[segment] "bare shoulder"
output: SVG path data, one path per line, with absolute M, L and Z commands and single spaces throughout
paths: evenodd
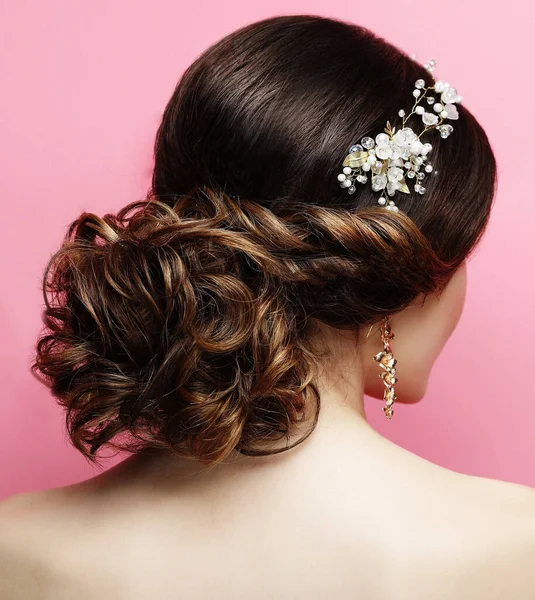
M 39 581 L 42 581 L 42 576 L 33 556 L 32 547 L 33 538 L 28 536 L 29 523 L 27 519 L 28 511 L 32 509 L 37 499 L 36 495 L 29 493 L 21 493 L 9 497 L 0 503 L 0 597 L 9 600 L 17 600 L 25 598 L 43 598 L 39 593 Z
M 482 479 L 473 481 L 478 488 L 479 493 L 476 497 L 480 503 L 480 512 L 484 514 L 482 520 L 471 529 L 467 523 L 465 552 L 460 554 L 461 561 L 451 573 L 454 583 L 453 572 L 457 573 L 458 580 L 473 600 L 507 598 L 511 600 L 523 600 L 535 597 L 535 489 L 523 485 L 490 479 Z M 481 530 L 481 536 L 479 542 L 471 538 Z
M 43 491 L 19 493 L 11 496 L 0 502 L 0 599 L 5 600 L 48 600 L 54 598 L 63 598 L 57 585 L 62 565 L 56 558 L 61 556 L 61 552 L 56 552 L 58 546 L 61 542 L 61 490 L 47 490 Z
M 388 480 L 393 483 L 392 488 L 379 495 L 395 499 L 385 513 L 389 562 L 394 568 L 391 596 L 395 598 L 401 586 L 412 600 L 431 598 L 435 600 L 492 600 L 496 599 L 521 600 L 535 597 L 535 489 L 521 484 L 465 474 L 450 470 L 405 452 L 392 453 L 392 469 L 388 471 Z
M 459 488 L 462 492 L 458 497 L 456 505 L 447 515 L 460 515 L 456 525 L 451 528 L 451 538 L 447 533 L 448 519 L 444 520 L 443 538 L 444 546 L 437 545 L 437 552 L 430 554 L 433 558 L 429 571 L 431 579 L 436 568 L 436 580 L 441 582 L 442 595 L 435 597 L 462 600 L 496 600 L 506 598 L 510 600 L 523 600 L 535 597 L 535 489 L 524 485 L 487 478 L 458 474 L 460 479 Z

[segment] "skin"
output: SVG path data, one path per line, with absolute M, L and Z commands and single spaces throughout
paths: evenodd
M 98 476 L 75 485 L 12 496 L 0 504 L 0 596 L 3 600 L 112 598 L 116 600 L 175 599 L 328 599 L 405 600 L 524 600 L 535 597 L 535 490 L 521 485 L 456 473 L 408 452 L 378 434 L 366 421 L 363 398 L 365 392 L 382 400 L 382 383 L 372 356 L 382 348 L 377 327 L 357 332 L 341 332 L 319 325 L 316 342 L 331 351 L 318 382 L 322 397 L 320 418 L 314 434 L 291 451 L 268 457 L 236 457 L 212 469 L 166 453 L 133 456 Z M 463 264 L 440 297 L 423 299 L 392 317 L 394 355 L 398 360 L 398 402 L 416 403 L 424 396 L 431 368 L 461 316 L 466 288 L 466 268 Z

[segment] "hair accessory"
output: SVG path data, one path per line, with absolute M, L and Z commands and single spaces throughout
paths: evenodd
M 431 75 L 432 85 L 426 86 L 424 79 L 417 79 L 413 93 L 415 100 L 412 108 L 408 115 L 402 108 L 397 112 L 402 119 L 401 129 L 397 130 L 387 121 L 384 131 L 374 137 L 363 137 L 359 143 L 350 145 L 349 153 L 344 159 L 342 172 L 338 176 L 340 187 L 347 188 L 349 195 L 356 191 L 355 181 L 366 185 L 370 174 L 372 191 L 381 193 L 378 204 L 390 210 L 399 210 L 392 198 L 397 191 L 407 194 L 411 193 L 406 179 L 414 179 L 414 191 L 422 195 L 426 190 L 422 184 L 426 174 L 433 172 L 433 166 L 426 161 L 433 145 L 420 141 L 421 136 L 433 128 L 439 131 L 441 138 L 446 139 L 454 129 L 451 124 L 442 124 L 445 119 L 454 120 L 459 118 L 456 105 L 462 103 L 462 97 L 457 94 L 457 90 L 448 83 L 434 80 L 431 74 L 437 63 L 432 59 L 423 65 Z M 420 116 L 425 127 L 419 135 L 405 124 L 414 115 Z M 430 91 L 441 97 L 426 95 Z
M 383 371 L 379 375 L 383 381 L 385 388 L 383 397 L 385 404 L 383 411 L 387 419 L 391 419 L 393 415 L 392 405 L 397 398 L 395 394 L 394 386 L 397 382 L 395 366 L 397 362 L 392 353 L 391 341 L 394 337 L 391 327 L 388 315 L 383 320 L 381 328 L 381 338 L 384 347 L 383 350 L 374 356 L 374 360 L 378 362 Z

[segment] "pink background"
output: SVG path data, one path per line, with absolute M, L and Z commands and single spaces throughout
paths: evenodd
M 153 138 L 162 112 L 182 71 L 211 43 L 246 23 L 277 14 L 309 13 L 337 17 L 367 26 L 421 60 L 437 59 L 436 76 L 455 84 L 488 133 L 498 157 L 500 178 L 497 202 L 486 237 L 469 264 L 469 286 L 464 316 L 434 368 L 427 398 L 417 406 L 397 406 L 395 420 L 385 421 L 377 400 L 367 399 L 368 420 L 388 438 L 429 460 L 458 471 L 535 486 L 535 400 L 531 349 L 535 335 L 535 299 L 533 233 L 535 214 L 532 181 L 533 127 L 533 22 L 528 1 L 509 1 L 507 10 L 491 11 L 488 1 L 451 0 L 439 4 L 409 0 L 366 2 L 324 0 L 252 2 L 239 1 L 182 3 L 164 0 L 46 0 L 1 0 L 0 5 L 0 152 L 2 227 L 0 260 L 2 269 L 1 326 L 2 414 L 0 420 L 0 498 L 18 492 L 68 484 L 91 476 L 96 471 L 67 443 L 62 414 L 47 391 L 28 374 L 33 345 L 41 324 L 40 277 L 48 256 L 58 247 L 67 225 L 85 209 L 101 214 L 143 197 L 149 185 Z M 116 457 L 105 464 L 109 467 L 123 457 Z

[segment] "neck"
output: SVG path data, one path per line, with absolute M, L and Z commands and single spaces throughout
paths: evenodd
M 329 352 L 322 361 L 319 375 L 315 380 L 320 396 L 320 405 L 317 424 L 311 435 L 304 441 L 288 451 L 272 455 L 259 457 L 242 455 L 236 453 L 222 463 L 244 466 L 285 462 L 292 456 L 318 452 L 322 453 L 327 448 L 334 450 L 338 446 L 344 446 L 340 443 L 344 437 L 349 440 L 352 445 L 361 439 L 365 445 L 371 436 L 375 437 L 379 435 L 367 421 L 364 404 L 364 392 L 366 376 L 372 361 L 367 359 L 370 352 L 366 345 L 358 344 L 355 332 L 338 330 L 319 324 L 312 343 Z M 291 445 L 302 437 L 310 428 L 314 416 L 312 412 L 296 432 L 292 433 L 290 439 L 274 444 L 273 448 L 279 448 L 284 443 Z M 162 450 L 152 457 L 156 460 L 174 464 L 183 462 L 181 458 Z M 211 470 L 214 466 L 210 467 L 189 459 L 187 470 Z

